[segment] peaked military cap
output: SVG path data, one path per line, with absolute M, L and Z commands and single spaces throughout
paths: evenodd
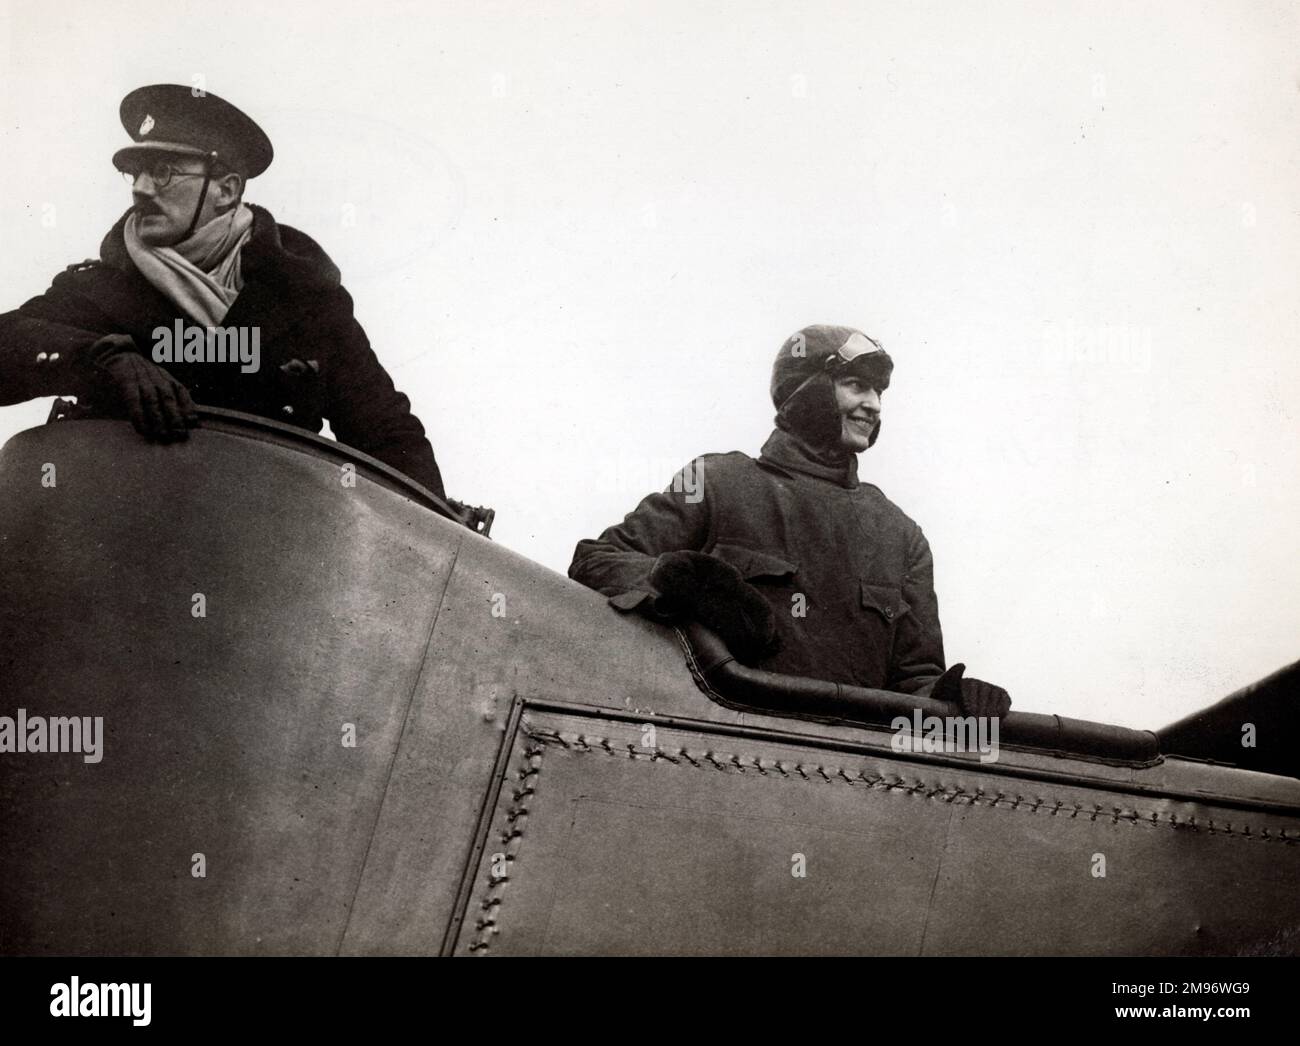
M 120 167 L 134 156 L 137 160 L 165 153 L 215 159 L 249 179 L 260 174 L 271 164 L 273 150 L 270 140 L 258 125 L 242 111 L 215 95 L 180 85 L 160 84 L 142 87 L 130 92 L 121 102 L 120 115 L 123 126 L 136 144 L 125 147 L 114 154 L 113 163 Z

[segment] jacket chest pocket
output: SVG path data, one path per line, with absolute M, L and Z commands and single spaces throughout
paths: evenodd
M 859 580 L 860 594 L 859 605 L 856 609 L 861 639 L 853 646 L 854 674 L 861 685 L 886 689 L 891 677 L 898 623 L 911 615 L 911 607 L 902 597 L 900 585 Z
M 879 583 L 860 580 L 860 603 L 863 611 L 876 616 L 886 624 L 892 627 L 902 617 L 910 612 L 910 606 L 902 597 L 900 588 L 897 584 Z

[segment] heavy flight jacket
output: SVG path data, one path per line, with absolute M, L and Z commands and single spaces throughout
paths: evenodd
M 239 410 L 319 432 L 326 417 L 337 439 L 369 454 L 443 496 L 442 479 L 424 429 L 376 356 L 353 313 L 352 299 L 341 284 L 339 270 L 310 236 L 277 223 L 268 211 L 253 205 L 254 229 L 240 256 L 244 286 L 221 324 L 228 328 L 259 328 L 260 358 L 258 371 L 245 374 L 237 362 L 175 362 L 159 364 L 188 388 L 196 403 Z M 131 334 L 141 354 L 151 360 L 155 328 L 194 323 L 147 281 L 130 260 L 124 241 L 125 214 L 102 241 L 100 259 L 68 267 L 45 293 L 0 316 L 0 406 L 47 395 L 74 395 L 93 415 L 124 416 L 107 381 L 89 361 L 89 347 L 104 333 Z M 317 361 L 318 370 L 295 382 L 280 372 L 280 365 L 294 359 Z
M 875 487 L 856 480 L 856 457 L 838 479 L 828 478 L 790 434 L 777 430 L 766 443 L 758 460 L 739 452 L 705 455 L 685 467 L 665 492 L 649 495 L 622 523 L 578 544 L 568 576 L 606 595 L 619 610 L 640 609 L 653 615 L 657 594 L 649 580 L 657 555 L 691 549 L 714 555 L 735 566 L 772 604 L 778 627 L 780 648 L 756 666 L 766 670 L 912 694 L 927 689 L 945 668 L 930 549 L 921 529 Z

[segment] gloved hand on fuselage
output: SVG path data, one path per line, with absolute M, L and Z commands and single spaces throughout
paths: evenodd
M 929 695 L 933 699 L 957 704 L 964 714 L 994 718 L 1006 715 L 1011 705 L 1011 699 L 1007 691 L 1001 687 L 975 678 L 962 678 L 966 665 L 959 663 L 950 667 L 935 683 Z
M 187 389 L 167 371 L 139 353 L 132 337 L 121 334 L 109 334 L 98 339 L 89 349 L 91 358 L 112 386 L 120 404 L 138 433 L 150 441 L 163 442 L 182 441 L 188 438 L 188 430 L 199 423 L 197 411 Z
M 752 664 L 773 648 L 776 640 L 776 622 L 771 606 L 759 591 L 747 582 L 735 567 L 716 557 L 696 551 L 678 551 L 658 555 L 649 577 L 656 593 L 655 610 L 661 614 L 686 617 L 697 621 L 716 632 L 736 658 L 743 663 Z

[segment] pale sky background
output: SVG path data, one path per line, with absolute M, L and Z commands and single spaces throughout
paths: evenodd
M 116 118 L 121 96 L 146 82 L 199 84 L 248 111 L 270 134 L 277 159 L 245 196 L 318 240 L 339 265 L 372 343 L 428 429 L 451 496 L 498 509 L 495 540 L 563 573 L 577 539 L 598 534 L 700 452 L 757 449 L 771 428 L 768 368 L 785 335 L 814 321 L 858 326 L 884 342 L 897 363 L 880 440 L 860 469 L 923 527 L 932 545 L 948 659 L 1009 688 L 1018 707 L 1154 729 L 1300 657 L 1298 262 L 1300 251 L 1300 6 L 1269 2 L 837 3 L 188 3 L 184 2 L 0 2 L 0 308 L 15 308 L 68 263 L 89 257 L 131 198 L 108 159 L 127 139 Z M 49 400 L 0 409 L 0 440 L 45 419 Z

